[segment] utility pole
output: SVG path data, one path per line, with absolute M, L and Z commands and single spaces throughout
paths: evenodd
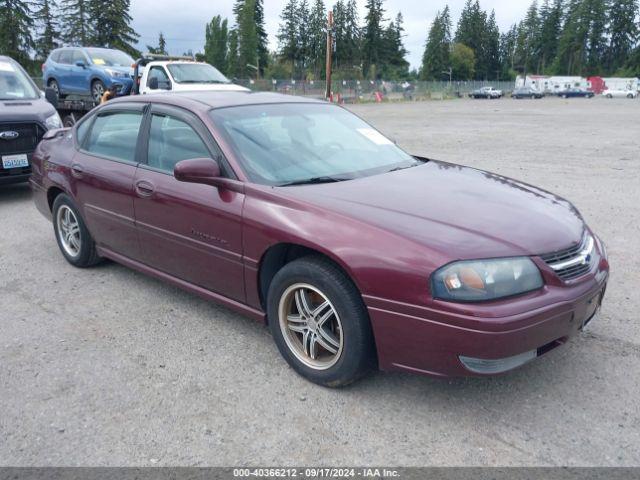
M 446 71 L 441 72 L 449 76 L 449 89 L 451 89 L 452 81 L 452 67 L 448 67 L 450 68 Z
M 326 62 L 326 87 L 325 98 L 330 100 L 331 96 L 331 77 L 332 59 L 333 41 L 332 37 L 333 21 L 333 11 L 329 11 L 328 15 L 327 30 Z

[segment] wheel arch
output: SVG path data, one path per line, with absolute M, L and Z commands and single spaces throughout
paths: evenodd
M 56 185 L 54 185 L 47 189 L 46 196 L 47 194 L 47 201 L 49 208 L 49 209 L 52 213 L 53 210 L 53 205 L 57 197 L 62 194 L 66 194 L 66 193 L 63 189 Z
M 298 259 L 308 256 L 318 256 L 323 258 L 335 265 L 353 284 L 360 294 L 361 291 L 353 275 L 342 261 L 321 249 L 296 243 L 282 242 L 272 245 L 263 252 L 258 267 L 257 283 L 259 297 L 261 306 L 266 311 L 267 304 L 266 303 L 268 290 L 275 275 L 286 265 Z

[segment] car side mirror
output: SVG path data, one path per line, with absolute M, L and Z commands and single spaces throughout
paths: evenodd
M 58 99 L 59 101 L 58 93 L 53 88 L 49 87 L 45 88 L 45 98 L 47 102 L 49 102 L 56 110 L 58 107 Z
M 84 62 L 80 60 L 78 61 L 76 61 L 75 64 L 76 66 L 84 69 L 85 67 L 86 69 L 86 66 Z
M 219 165 L 216 161 L 209 158 L 198 158 L 194 159 L 183 160 L 177 163 L 174 168 L 174 176 L 178 181 L 192 183 L 205 184 L 215 186 L 221 186 L 225 179 L 221 175 L 221 171 Z
M 148 84 L 149 89 L 156 90 L 159 88 L 159 84 L 158 79 L 157 77 L 153 77 L 149 79 Z

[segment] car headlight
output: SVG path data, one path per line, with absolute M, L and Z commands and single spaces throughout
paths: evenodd
M 53 114 L 46 118 L 45 123 L 48 129 L 55 129 L 62 128 L 63 126 L 61 119 L 58 113 L 54 112 Z
M 126 76 L 124 73 L 111 69 L 107 68 L 106 67 L 105 72 L 112 77 L 117 78 L 122 78 Z
M 434 298 L 457 302 L 471 302 L 493 300 L 516 295 L 539 289 L 543 286 L 543 281 L 539 270 L 530 258 L 526 257 L 465 261 L 459 261 L 445 266 L 436 271 L 432 276 L 432 290 Z

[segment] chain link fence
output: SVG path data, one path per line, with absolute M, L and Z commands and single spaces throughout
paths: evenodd
M 347 103 L 374 101 L 387 101 L 440 99 L 462 97 L 466 96 L 471 92 L 482 87 L 491 86 L 508 94 L 514 89 L 514 81 L 499 81 L 495 82 L 483 81 L 455 81 L 451 82 L 429 81 L 380 81 L 358 80 L 333 80 L 332 85 L 332 92 L 335 100 L 343 101 Z M 324 81 L 287 80 L 261 79 L 253 80 L 238 80 L 234 82 L 256 91 L 271 91 L 286 94 L 324 98 L 326 85 Z
M 450 83 L 445 81 L 381 81 L 359 80 L 333 80 L 332 85 L 333 100 L 348 103 L 413 100 L 442 99 L 464 97 L 474 90 L 487 86 L 491 86 L 502 91 L 506 96 L 514 90 L 514 81 L 454 81 Z M 307 80 L 245 79 L 237 79 L 233 82 L 246 87 L 254 91 L 270 91 L 286 94 L 319 98 L 324 98 L 326 86 L 324 80 L 311 81 Z M 37 86 L 42 87 L 42 77 L 32 77 Z

